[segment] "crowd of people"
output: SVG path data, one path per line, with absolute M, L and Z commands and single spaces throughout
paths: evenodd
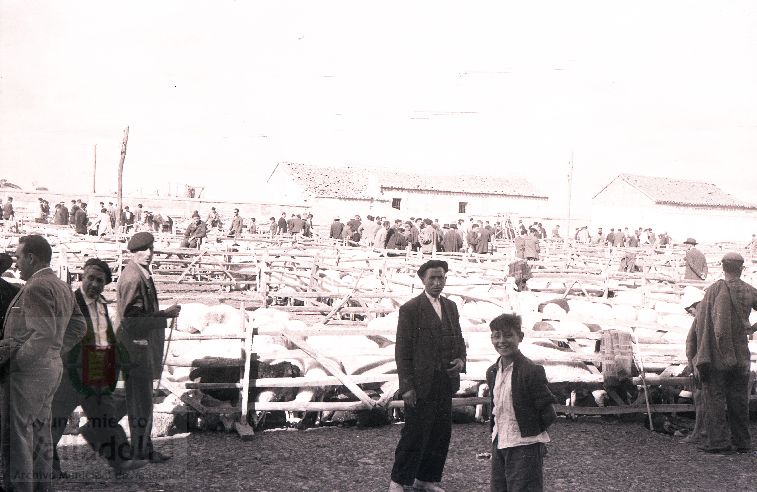
M 113 280 L 110 265 L 97 258 L 90 258 L 84 263 L 81 286 L 74 291 L 51 270 L 52 248 L 43 235 L 20 236 L 15 253 L 15 265 L 25 283 L 21 290 L 0 278 L 0 314 L 3 318 L 0 345 L 0 448 L 2 455 L 4 490 L 27 491 L 52 489 L 52 479 L 68 475 L 61 468 L 57 447 L 74 407 L 81 406 L 88 420 L 79 432 L 118 476 L 151 463 L 164 463 L 171 457 L 155 449 L 150 437 L 153 419 L 153 385 L 162 375 L 166 319 L 178 317 L 181 307 L 175 304 L 160 310 L 155 286 L 149 268 L 152 261 L 154 236 L 144 230 L 133 235 L 126 244 L 132 258 L 121 273 L 117 285 L 118 326 L 113 326 L 102 291 Z M 122 414 L 113 395 L 121 371 L 124 377 L 126 403 L 130 435 L 129 440 L 119 422 Z M 0 274 L 14 263 L 14 257 L 0 252 Z

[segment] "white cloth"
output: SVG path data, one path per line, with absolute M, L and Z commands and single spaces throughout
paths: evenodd
M 95 338 L 95 344 L 99 347 L 106 347 L 110 345 L 107 339 L 107 316 L 105 308 L 104 300 L 100 297 L 96 299 L 91 299 L 87 294 L 82 291 L 90 316 L 93 327 Z
M 430 295 L 426 292 L 424 290 L 424 292 L 431 303 L 431 304 L 434 309 L 440 320 L 442 320 L 442 311 L 441 304 L 439 298 L 435 298 Z
M 501 449 L 538 443 L 545 443 L 550 442 L 549 436 L 545 430 L 536 436 L 522 437 L 513 406 L 512 391 L 512 381 L 513 363 L 509 363 L 505 368 L 500 360 L 498 373 L 494 389 L 494 426 L 491 437 L 492 443 L 496 437 L 498 441 L 497 448 Z

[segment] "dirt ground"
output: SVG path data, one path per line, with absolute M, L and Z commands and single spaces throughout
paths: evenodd
M 173 455 L 167 464 L 151 465 L 116 480 L 107 466 L 75 439 L 61 448 L 64 469 L 76 477 L 55 482 L 57 490 L 164 491 L 220 490 L 227 491 L 383 491 L 387 489 L 394 451 L 402 423 L 380 428 L 328 427 L 305 430 L 273 430 L 257 433 L 251 441 L 244 442 L 236 434 L 200 432 L 156 440 L 156 447 Z M 717 456 L 704 454 L 693 445 L 680 443 L 680 438 L 648 431 L 638 422 L 610 422 L 600 418 L 584 417 L 572 422 L 561 417 L 549 431 L 552 439 L 545 462 L 546 490 L 614 491 L 661 491 L 674 490 L 757 491 L 757 457 L 750 455 Z M 487 491 L 489 482 L 489 460 L 477 458 L 477 454 L 490 451 L 487 444 L 488 424 L 456 424 L 442 484 L 448 491 Z M 753 436 L 757 435 L 757 421 L 750 425 Z

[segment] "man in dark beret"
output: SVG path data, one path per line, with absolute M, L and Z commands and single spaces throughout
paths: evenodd
M 87 329 L 82 341 L 71 349 L 67 356 L 68 364 L 52 402 L 52 440 L 54 448 L 53 465 L 53 474 L 64 479 L 68 475 L 61 470 L 57 446 L 68 423 L 68 418 L 77 406 L 81 406 L 87 418 L 87 424 L 80 429 L 80 433 L 95 451 L 103 457 L 117 474 L 136 469 L 148 463 L 143 460 L 131 460 L 131 451 L 125 432 L 118 422 L 122 416 L 118 411 L 113 396 L 121 367 L 128 357 L 117 342 L 108 311 L 107 303 L 102 295 L 105 286 L 112 281 L 111 269 L 107 263 L 97 258 L 89 258 L 84 265 L 81 285 L 73 294 L 84 316 Z
M 119 277 L 117 289 L 119 329 L 118 338 L 128 353 L 130 368 L 125 377 L 126 400 L 130 427 L 131 446 L 134 453 L 134 459 L 144 459 L 157 463 L 166 461 L 170 457 L 153 449 L 151 438 L 153 403 L 153 380 L 160 378 L 162 372 L 166 319 L 178 317 L 181 307 L 175 304 L 164 310 L 160 310 L 155 286 L 149 268 L 153 258 L 153 249 L 154 237 L 150 232 L 140 232 L 133 235 L 126 246 L 133 256 Z
M 702 450 L 708 453 L 727 454 L 733 452 L 750 453 L 752 448 L 749 426 L 749 382 L 751 361 L 748 339 L 755 330 L 748 322 L 752 309 L 757 310 L 757 289 L 740 279 L 745 261 L 739 253 L 729 252 L 721 260 L 724 278 L 709 286 L 702 300 L 697 306 L 694 328 L 690 332 L 686 345 L 687 353 L 695 379 L 701 382 L 703 399 L 705 407 L 704 417 L 705 429 Z
M 395 459 L 391 475 L 390 492 L 411 489 L 438 491 L 448 451 L 451 434 L 451 406 L 452 396 L 460 387 L 460 371 L 464 372 L 466 357 L 465 343 L 462 337 L 457 307 L 455 303 L 440 295 L 445 286 L 448 263 L 440 260 L 429 260 L 416 271 L 424 286 L 424 292 L 400 307 L 398 322 L 395 355 L 398 370 L 399 390 L 405 405 L 405 423 L 395 453 Z

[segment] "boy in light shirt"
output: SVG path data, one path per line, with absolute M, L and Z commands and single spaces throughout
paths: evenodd
M 543 459 L 546 454 L 546 443 L 550 441 L 546 429 L 557 419 L 553 405 L 554 397 L 548 388 L 545 369 L 525 357 L 517 348 L 524 337 L 521 317 L 514 314 L 503 314 L 490 321 L 491 340 L 501 358 L 486 371 L 486 377 L 491 393 L 492 413 L 490 417 L 492 449 L 491 468 L 491 491 L 543 491 Z

